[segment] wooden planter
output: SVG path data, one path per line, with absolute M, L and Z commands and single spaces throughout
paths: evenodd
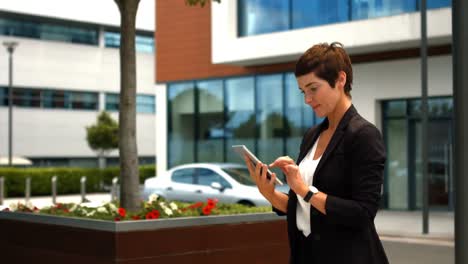
M 288 263 L 289 251 L 285 218 L 270 213 L 223 216 L 195 217 L 137 221 L 116 222 L 62 217 L 23 213 L 0 212 L 0 254 L 1 263 L 63 263 L 67 264 L 78 263 L 139 263 L 204 263 L 242 263 Z

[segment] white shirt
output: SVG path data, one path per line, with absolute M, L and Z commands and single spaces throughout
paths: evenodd
M 314 174 L 322 156 L 314 160 L 315 153 L 320 136 L 315 142 L 312 148 L 301 162 L 299 165 L 299 170 L 304 182 L 309 186 L 312 186 L 313 178 Z M 298 230 L 302 232 L 306 237 L 311 233 L 310 226 L 310 211 L 311 205 L 309 202 L 305 202 L 302 197 L 296 194 L 298 199 L 296 211 L 296 223 Z

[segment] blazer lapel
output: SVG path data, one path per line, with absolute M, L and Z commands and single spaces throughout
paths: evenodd
M 344 130 L 353 116 L 357 114 L 357 112 L 353 105 L 351 105 L 342 118 L 329 143 L 327 146 L 317 167 L 314 174 L 313 180 L 314 184 L 320 170 L 326 162 L 330 155 L 336 147 L 338 143 L 341 140 L 345 133 Z

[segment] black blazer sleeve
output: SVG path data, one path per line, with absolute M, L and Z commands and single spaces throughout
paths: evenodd
M 351 169 L 349 177 L 351 177 L 351 199 L 345 199 L 334 196 L 328 195 L 325 206 L 327 218 L 337 224 L 357 228 L 369 226 L 374 219 L 376 215 L 379 205 L 383 180 L 384 165 L 386 158 L 384 143 L 381 135 L 378 129 L 369 123 L 355 132 L 351 138 L 349 155 L 346 156 L 351 160 Z

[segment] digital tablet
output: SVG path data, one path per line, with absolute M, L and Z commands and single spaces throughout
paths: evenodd
M 247 155 L 254 165 L 255 167 L 257 163 L 260 162 L 258 158 L 251 152 L 249 150 L 245 145 L 233 145 L 232 147 L 235 152 L 239 154 L 242 159 L 244 160 L 244 155 Z M 267 178 L 270 179 L 272 173 L 268 168 L 267 174 Z M 284 185 L 283 184 L 277 177 L 275 182 L 280 185 Z

